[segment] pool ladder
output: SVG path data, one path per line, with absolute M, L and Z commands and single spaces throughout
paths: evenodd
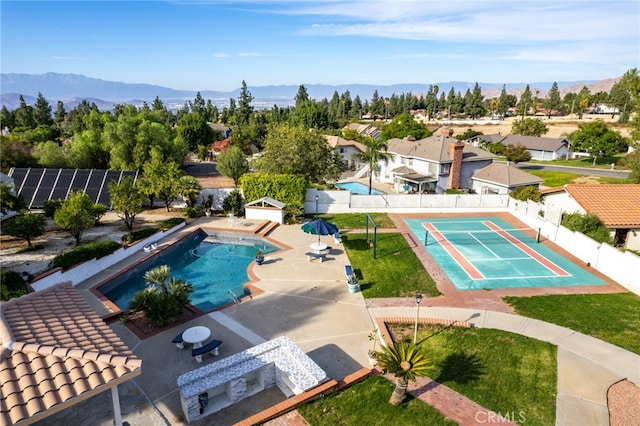
M 232 290 L 228 290 L 228 293 L 231 298 L 234 302 L 235 304 L 240 303 L 240 300 L 238 298 Z

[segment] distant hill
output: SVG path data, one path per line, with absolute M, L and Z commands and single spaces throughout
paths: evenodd
M 22 95 L 26 102 L 32 105 L 40 92 L 54 108 L 57 102 L 62 101 L 67 109 L 71 109 L 84 99 L 95 103 L 102 110 L 112 109 L 114 104 L 128 103 L 140 106 L 144 102 L 151 104 L 156 97 L 160 98 L 166 106 L 172 109 L 180 108 L 185 102 L 194 99 L 198 91 L 178 90 L 156 85 L 123 83 L 92 78 L 82 75 L 53 73 L 39 74 L 1 73 L 0 77 L 1 97 L 1 105 L 13 110 L 19 106 L 19 96 Z M 414 84 L 408 83 L 383 86 L 356 84 L 335 85 L 307 84 L 302 83 L 305 87 L 310 97 L 319 100 L 324 98 L 331 99 L 335 91 L 339 94 L 349 91 L 351 97 L 360 96 L 362 101 L 370 100 L 376 90 L 381 97 L 411 93 L 417 95 L 429 92 L 431 84 Z M 292 105 L 300 85 L 272 85 L 268 86 L 247 86 L 254 99 L 253 104 L 258 108 L 270 108 L 275 104 L 281 106 Z M 558 82 L 561 93 L 576 92 L 586 85 L 593 93 L 601 91 L 608 92 L 618 78 L 599 81 L 569 82 Z M 241 88 L 231 91 L 222 91 L 200 90 L 201 96 L 219 106 L 228 106 L 230 98 L 237 98 L 240 94 Z M 448 93 L 451 88 L 463 94 L 474 87 L 475 83 L 454 81 L 433 83 L 439 87 L 439 93 Z M 503 83 L 479 83 L 485 98 L 497 97 L 503 87 Z M 528 83 L 533 93 L 539 90 L 539 96 L 545 96 L 552 84 L 551 82 Z M 517 96 L 521 94 L 527 83 L 509 83 L 504 85 L 508 92 Z

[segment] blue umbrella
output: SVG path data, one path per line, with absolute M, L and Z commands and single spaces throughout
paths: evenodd
M 319 218 L 304 224 L 301 227 L 304 232 L 309 233 L 314 235 L 318 235 L 318 243 L 320 240 L 320 236 L 333 235 L 339 232 L 339 230 L 337 226 L 323 219 Z

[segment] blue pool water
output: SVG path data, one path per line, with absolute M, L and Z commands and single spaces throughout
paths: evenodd
M 100 292 L 122 310 L 126 310 L 129 302 L 136 292 L 145 288 L 144 274 L 149 270 L 165 264 L 171 267 L 171 277 L 180 278 L 194 285 L 194 291 L 190 297 L 191 304 L 205 313 L 232 301 L 231 291 L 238 298 L 248 294 L 242 285 L 248 282 L 247 267 L 253 261 L 258 250 L 267 254 L 281 249 L 260 239 L 237 237 L 233 240 L 221 237 L 221 241 L 232 241 L 234 242 L 212 243 L 202 241 L 208 236 L 206 232 L 200 230 L 121 275 L 99 288 Z
M 369 187 L 358 182 L 345 182 L 341 183 L 338 183 L 334 186 L 347 190 L 349 190 L 352 194 L 367 195 L 369 194 Z M 371 195 L 381 195 L 385 193 L 372 188 Z

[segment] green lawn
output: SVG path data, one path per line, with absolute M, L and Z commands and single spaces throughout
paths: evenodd
M 373 248 L 369 247 L 365 234 L 348 233 L 341 236 L 343 244 L 355 273 L 359 279 L 362 293 L 365 298 L 412 297 L 417 293 L 421 293 L 426 296 L 436 296 L 440 295 L 435 283 L 404 238 L 401 233 L 377 233 L 377 242 L 376 259 L 373 259 Z M 372 233 L 368 236 L 372 239 Z
M 494 329 L 451 327 L 432 325 L 419 325 L 418 341 L 425 346 L 433 361 L 434 369 L 430 377 L 476 402 L 487 409 L 502 413 L 517 413 L 516 422 L 521 414 L 526 424 L 547 425 L 555 423 L 555 411 L 557 380 L 557 349 L 554 345 L 516 334 Z M 390 324 L 390 332 L 394 341 L 405 339 L 413 340 L 413 324 Z
M 380 376 L 372 376 L 364 381 L 356 384 L 338 393 L 333 394 L 304 405 L 298 408 L 299 412 L 311 426 L 340 425 L 349 426 L 372 425 L 405 425 L 409 426 L 454 425 L 457 424 L 443 416 L 439 411 L 409 395 L 401 406 L 393 406 L 388 403 L 389 398 L 394 388 L 394 384 Z
M 605 341 L 640 355 L 640 296 L 630 293 L 615 294 L 569 295 L 555 295 L 524 297 L 504 297 L 505 302 L 512 306 L 517 314 L 538 319 L 569 328 Z
M 538 177 L 544 179 L 543 185 L 550 187 L 554 187 L 563 186 L 563 185 L 573 183 L 574 180 L 581 176 L 580 174 L 553 171 L 535 170 L 526 169 L 525 171 Z
M 354 213 L 352 214 L 323 214 L 318 216 L 336 225 L 340 230 L 347 229 L 365 229 L 366 225 L 366 213 Z M 369 215 L 379 229 L 387 228 L 392 229 L 396 228 L 395 224 L 386 213 L 370 213 Z M 369 228 L 373 231 L 373 226 L 369 221 Z
M 418 336 L 432 358 L 434 367 L 430 377 L 476 402 L 486 408 L 508 416 L 517 423 L 539 425 L 555 424 L 557 376 L 556 347 L 550 344 L 500 330 L 434 326 L 420 325 Z M 341 392 L 300 407 L 299 412 L 312 425 L 385 425 L 392 424 L 421 425 L 435 425 L 450 424 L 433 408 L 410 396 L 398 407 L 389 405 L 388 400 L 395 385 L 380 376 L 374 376 Z M 392 324 L 389 329 L 394 339 L 413 338 L 413 324 Z

